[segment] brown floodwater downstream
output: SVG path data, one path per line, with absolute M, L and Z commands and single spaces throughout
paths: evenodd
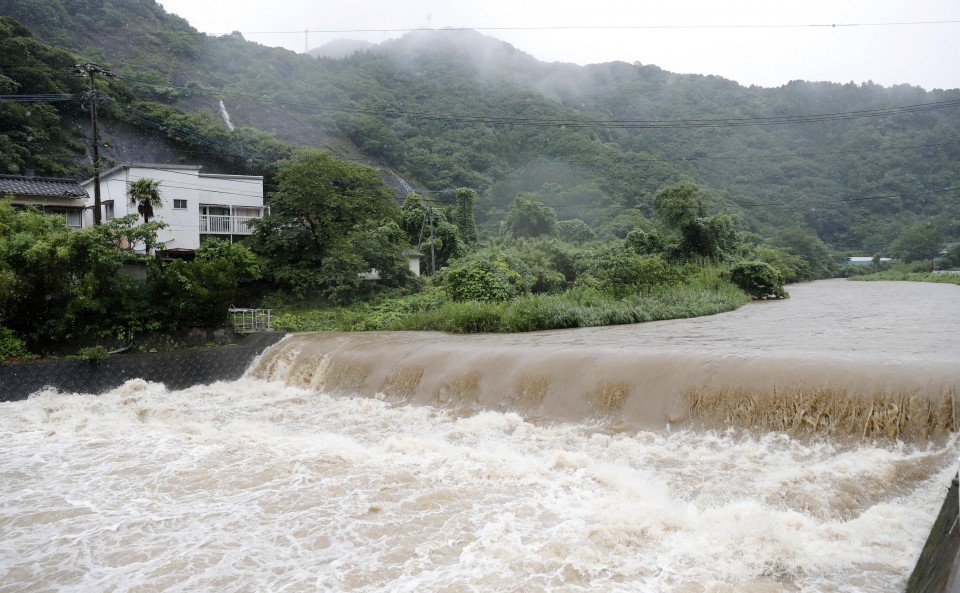
M 169 392 L 163 385 L 135 380 L 100 396 L 46 391 L 0 408 L 0 592 L 75 591 L 191 591 L 682 592 L 897 592 L 903 588 L 958 463 L 956 393 L 960 380 L 960 287 L 949 285 L 836 281 L 790 286 L 791 300 L 757 303 L 718 316 L 636 325 L 510 335 L 453 336 L 435 333 L 297 334 L 268 350 L 242 380 Z

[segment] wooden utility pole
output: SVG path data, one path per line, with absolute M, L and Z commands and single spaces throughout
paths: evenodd
M 433 247 L 433 206 L 427 203 L 427 210 L 430 214 L 430 275 L 432 276 L 437 273 L 437 254 Z
M 96 74 L 102 74 L 106 76 L 116 76 L 112 73 L 95 64 L 87 63 L 77 66 L 79 74 L 88 76 L 90 81 L 90 106 L 93 138 L 92 147 L 94 182 L 94 202 L 93 221 L 95 226 L 101 224 L 102 216 L 102 210 L 100 186 L 100 179 L 101 165 L 99 151 L 99 139 L 97 109 L 97 95 L 95 81 Z

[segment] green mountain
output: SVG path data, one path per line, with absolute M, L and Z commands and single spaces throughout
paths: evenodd
M 338 59 L 312 57 L 245 41 L 239 33 L 217 37 L 203 35 L 150 0 L 0 0 L 0 13 L 25 24 L 33 39 L 8 22 L 0 66 L 0 93 L 81 93 L 84 80 L 72 78 L 69 55 L 107 67 L 118 76 L 100 81 L 111 98 L 104 115 L 107 134 L 114 136 L 107 157 L 127 161 L 140 154 L 202 162 L 205 166 L 271 173 L 271 164 L 298 145 L 325 147 L 338 156 L 383 167 L 437 202 L 449 202 L 456 187 L 471 187 L 480 193 L 480 221 L 492 232 L 517 192 L 535 192 L 564 219 L 580 218 L 599 231 L 622 235 L 635 225 L 651 224 L 653 192 L 681 179 L 708 187 L 716 210 L 736 214 L 745 230 L 767 235 L 799 226 L 836 247 L 869 254 L 888 250 L 894 238 L 916 221 L 932 221 L 950 242 L 960 237 L 960 90 L 926 91 L 917 87 L 794 82 L 778 88 L 745 87 L 721 77 L 673 74 L 651 65 L 612 63 L 587 66 L 541 62 L 509 45 L 473 31 L 418 31 Z M 45 145 L 11 129 L 0 129 L 0 164 L 9 172 L 64 173 L 82 154 L 84 112 L 77 104 L 46 105 L 71 126 L 49 119 L 34 123 L 46 132 Z M 44 64 L 50 85 L 22 78 L 24 60 Z M 24 103 L 0 103 L 0 110 L 23 109 Z M 38 58 L 36 52 L 57 53 L 57 58 Z M 223 113 L 237 129 L 228 130 Z

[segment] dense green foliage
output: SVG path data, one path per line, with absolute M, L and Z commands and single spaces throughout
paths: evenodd
M 274 283 L 301 296 L 316 293 L 341 301 L 349 300 L 364 292 L 365 287 L 402 285 L 411 279 L 402 253 L 407 237 L 397 224 L 400 214 L 392 192 L 387 189 L 376 171 L 368 167 L 332 158 L 327 152 L 303 151 L 282 165 L 277 176 L 277 189 L 271 194 L 271 213 L 257 223 L 251 247 L 268 261 L 266 276 Z M 380 282 L 376 284 L 363 279 L 374 269 Z
M 556 234 L 557 215 L 555 210 L 541 202 L 537 194 L 522 192 L 517 194 L 510 206 L 504 222 L 504 232 L 513 237 L 535 237 Z
M 731 281 L 754 299 L 784 298 L 788 296 L 783 287 L 783 277 L 775 268 L 764 262 L 751 261 L 753 262 L 740 262 L 730 268 L 729 273 Z
M 960 285 L 960 274 L 950 273 L 924 272 L 911 272 L 896 270 L 891 270 L 869 274 L 851 276 L 849 280 L 870 281 L 902 281 L 925 282 L 952 284 Z
M 240 279 L 258 276 L 258 265 L 252 253 L 242 246 L 213 242 L 201 248 L 193 261 L 163 262 L 137 254 L 125 246 L 152 241 L 157 228 L 157 223 L 135 225 L 135 216 L 112 220 L 99 226 L 72 231 L 59 216 L 46 216 L 35 210 L 16 211 L 6 200 L 0 206 L 0 356 L 22 357 L 27 351 L 41 352 L 61 344 L 104 338 L 122 338 L 133 333 L 156 330 L 176 330 L 197 326 L 218 326 L 225 322 Z M 148 280 L 138 279 L 130 266 L 146 268 Z
M 83 147 L 65 124 L 71 118 L 79 117 L 81 113 L 78 102 L 22 103 L 0 101 L 0 174 L 20 174 L 36 172 L 52 175 L 67 175 L 74 172 L 78 155 L 83 152 Z M 43 44 L 33 39 L 24 27 L 9 17 L 0 16 L 0 53 L 3 63 L 0 69 L 0 95 L 74 94 L 83 92 L 84 82 L 73 73 L 75 58 L 68 53 Z
M 106 114 L 173 140 L 188 158 L 211 159 L 234 172 L 273 172 L 268 163 L 290 156 L 290 146 L 255 129 L 267 130 L 288 142 L 328 147 L 356 159 L 356 149 L 419 186 L 451 196 L 457 187 L 476 190 L 476 222 L 488 235 L 496 233 L 518 193 L 533 193 L 562 220 L 580 219 L 600 235 L 622 237 L 654 212 L 654 193 L 672 184 L 692 182 L 711 191 L 714 215 L 735 215 L 739 229 L 772 237 L 781 229 L 801 229 L 836 249 L 863 253 L 890 252 L 894 239 L 915 222 L 932 222 L 949 242 L 960 238 L 960 201 L 954 189 L 960 184 L 960 123 L 954 103 L 960 91 L 926 91 L 916 87 L 794 82 L 779 88 L 744 87 L 716 76 L 676 75 L 651 65 L 612 63 L 587 66 L 542 63 L 508 45 L 471 31 L 428 31 L 413 33 L 344 59 L 317 59 L 244 41 L 238 33 L 217 37 L 200 34 L 180 18 L 168 14 L 153 0 L 0 0 L 0 12 L 23 21 L 38 38 L 114 69 L 121 79 L 101 81 L 113 102 Z M 12 134 L 11 144 L 0 148 L 12 171 L 66 172 L 61 160 L 30 168 L 16 154 L 38 155 Z M 44 79 L 79 85 L 56 59 L 41 60 Z M 693 257 L 714 259 L 723 245 L 689 240 L 684 247 Z M 704 239 L 723 238 L 730 219 L 715 218 L 699 224 Z M 230 133 L 218 118 L 217 101 L 222 98 L 241 127 Z M 663 122 L 645 127 L 605 125 L 603 121 Z M 863 116 L 820 120 L 810 115 L 863 112 Z M 942 108 L 898 111 L 896 107 L 938 103 Z M 26 85 L 13 70 L 2 72 L 15 85 Z M 24 52 L 12 45 L 6 55 Z
M 918 223 L 907 228 L 894 240 L 891 250 L 892 257 L 905 262 L 921 261 L 925 260 L 929 261 L 939 256 L 943 243 L 940 231 L 935 225 L 928 223 Z
M 650 321 L 709 315 L 731 310 L 741 306 L 748 298 L 731 285 L 703 286 L 694 281 L 684 286 L 662 290 L 650 295 L 618 299 L 594 289 L 578 289 L 559 295 L 528 295 L 509 301 L 476 301 L 452 302 L 435 293 L 387 301 L 376 304 L 360 304 L 347 309 L 313 309 L 282 312 L 275 317 L 274 326 L 283 331 L 419 330 L 447 331 L 453 333 L 501 333 L 638 323 Z
M 290 298 L 352 305 L 349 309 L 290 311 L 278 317 L 278 327 L 429 328 L 456 331 L 508 331 L 632 322 L 724 310 L 744 300 L 735 285 L 755 298 L 784 297 L 783 283 L 836 276 L 843 254 L 892 254 L 901 259 L 933 260 L 945 243 L 960 241 L 960 91 L 796 81 L 776 89 L 746 88 L 723 78 L 672 74 L 650 65 L 614 63 L 585 66 L 542 63 L 506 44 L 471 31 L 420 31 L 343 59 L 317 59 L 244 41 L 241 35 L 204 36 L 151 0 L 0 0 L 0 18 L 0 95 L 63 93 L 68 100 L 51 103 L 0 102 L 0 173 L 84 176 L 90 170 L 85 158 L 89 117 L 83 98 L 89 81 L 74 76 L 74 63 L 95 60 L 120 76 L 95 80 L 104 131 L 125 135 L 125 142 L 102 142 L 107 161 L 132 159 L 123 146 L 145 136 L 170 147 L 177 160 L 196 162 L 211 170 L 265 175 L 270 215 L 258 225 L 248 247 L 206 245 L 191 262 L 149 263 L 146 282 L 121 273 L 132 256 L 119 241 L 148 242 L 156 225 L 119 221 L 72 235 L 28 212 L 0 236 L 0 348 L 14 353 L 48 340 L 220 322 L 241 278 L 255 276 L 261 263 L 266 287 L 280 303 Z M 414 280 L 403 255 L 418 249 L 427 279 Z M 148 223 L 150 208 L 135 186 L 131 195 Z M 230 130 L 219 114 L 221 100 L 239 127 Z M 405 199 L 383 181 L 399 175 Z M 818 118 L 816 114 L 853 114 L 857 117 Z

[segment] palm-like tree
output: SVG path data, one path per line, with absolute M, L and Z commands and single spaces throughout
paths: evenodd
M 154 214 L 154 207 L 159 207 L 163 204 L 159 189 L 160 181 L 146 178 L 131 182 L 128 191 L 129 200 L 131 205 L 137 205 L 137 212 L 144 217 L 144 223 L 148 223 Z
M 159 207 L 163 204 L 159 189 L 160 181 L 147 178 L 144 178 L 131 183 L 128 189 L 129 203 L 137 206 L 138 213 L 144 217 L 144 224 L 149 223 L 154 214 L 154 207 Z M 145 240 L 145 252 L 149 255 L 153 255 L 153 241 L 147 237 Z

